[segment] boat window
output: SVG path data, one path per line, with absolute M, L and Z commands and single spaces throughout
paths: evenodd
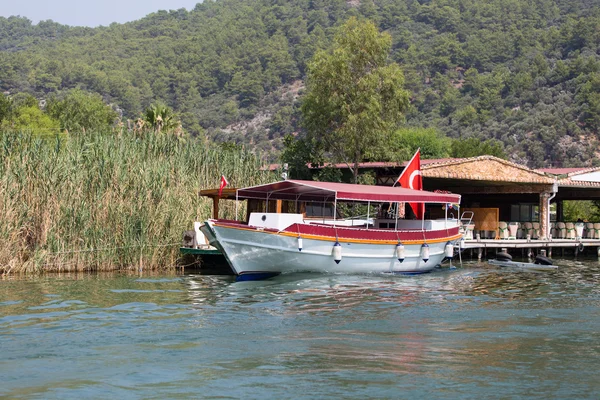
M 307 202 L 305 206 L 306 214 L 307 217 L 329 217 L 329 218 L 333 217 L 333 210 L 334 208 L 332 203 Z

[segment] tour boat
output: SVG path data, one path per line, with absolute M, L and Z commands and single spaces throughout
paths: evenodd
M 245 221 L 214 219 L 207 220 L 200 228 L 211 244 L 221 251 L 239 280 L 264 279 L 285 272 L 299 271 L 337 273 L 392 273 L 415 274 L 429 272 L 445 259 L 453 256 L 455 246 L 461 238 L 460 219 L 449 211 L 460 203 L 460 195 L 416 190 L 406 188 L 295 180 L 285 180 L 236 190 L 236 200 L 248 200 L 248 216 Z M 367 210 L 367 214 L 358 225 L 337 218 L 342 203 L 357 203 Z M 407 219 L 398 213 L 404 203 L 423 204 L 429 208 L 427 213 L 441 215 L 438 219 Z M 322 211 L 323 218 L 307 218 L 307 207 L 317 207 Z

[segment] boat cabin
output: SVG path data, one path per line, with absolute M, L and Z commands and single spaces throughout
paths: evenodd
M 213 219 L 219 219 L 219 199 L 245 201 L 245 221 L 249 226 L 267 226 L 268 222 L 259 220 L 261 215 L 268 219 L 273 225 L 268 227 L 279 229 L 287 218 L 276 214 L 301 216 L 303 223 L 360 227 L 380 229 L 391 229 L 428 230 L 435 229 L 446 220 L 458 220 L 460 196 L 446 192 L 433 194 L 431 200 L 437 203 L 424 203 L 424 218 L 417 219 L 413 210 L 406 202 L 393 202 L 391 198 L 386 198 L 370 192 L 374 186 L 360 185 L 366 188 L 363 195 L 340 199 L 336 190 L 348 185 L 328 182 L 304 181 L 289 181 L 284 182 L 300 183 L 305 186 L 297 186 L 287 189 L 288 194 L 282 189 L 276 187 L 280 182 L 269 185 L 262 185 L 254 193 L 249 189 L 224 189 L 219 197 L 218 189 L 201 190 L 200 195 L 213 198 Z M 297 188 L 307 186 L 312 188 L 312 191 L 303 191 Z M 449 202 L 441 206 L 437 201 L 444 198 Z M 399 187 L 396 190 L 403 191 L 407 190 Z M 378 187 L 377 190 L 389 188 Z M 236 207 L 236 214 L 240 211 Z M 235 219 L 240 219 L 237 214 Z

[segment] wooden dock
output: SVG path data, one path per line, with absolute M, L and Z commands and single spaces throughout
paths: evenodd
M 503 249 L 510 252 L 511 249 L 521 249 L 523 254 L 531 252 L 535 249 L 546 254 L 551 257 L 553 252 L 558 250 L 564 255 L 565 250 L 573 252 L 575 256 L 583 252 L 590 247 L 595 248 L 591 254 L 595 254 L 600 258 L 600 239 L 588 239 L 584 238 L 570 239 L 555 239 L 474 239 L 464 240 L 461 246 L 463 250 L 477 251 L 477 258 L 480 260 L 489 249 L 499 250 Z M 590 253 L 590 249 L 585 253 Z
M 514 239 L 510 240 L 506 239 L 472 239 L 464 241 L 462 248 L 465 249 L 492 248 L 572 248 L 593 247 L 600 247 L 600 239 L 533 239 L 529 240 L 525 239 Z

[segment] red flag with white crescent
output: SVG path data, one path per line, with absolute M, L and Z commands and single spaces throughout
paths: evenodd
M 397 180 L 397 181 L 402 187 L 417 190 L 423 190 L 422 179 L 420 167 L 420 149 L 418 149 Z M 424 217 L 424 203 L 409 203 L 418 220 Z
M 229 183 L 223 174 L 221 177 L 221 181 L 219 191 L 219 197 L 220 197 L 225 186 L 227 186 Z

